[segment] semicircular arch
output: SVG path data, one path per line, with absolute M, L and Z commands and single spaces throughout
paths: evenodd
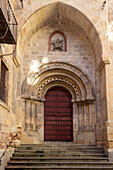
M 39 98 L 43 98 L 44 96 L 44 90 L 47 86 L 48 88 L 48 84 L 53 84 L 57 83 L 62 84 L 66 84 L 66 86 L 71 88 L 73 92 L 74 93 L 76 94 L 74 98 L 79 99 L 84 98 L 89 99 L 94 98 L 94 95 L 92 91 L 92 87 L 91 83 L 86 75 L 79 69 L 72 65 L 65 63 L 53 62 L 55 63 L 50 63 L 43 65 L 39 68 L 39 72 L 37 73 L 32 74 L 27 77 L 23 84 L 22 93 L 24 95 L 32 96 L 36 96 Z M 30 78 L 30 84 L 28 81 Z M 76 97 L 79 96 L 79 98 Z

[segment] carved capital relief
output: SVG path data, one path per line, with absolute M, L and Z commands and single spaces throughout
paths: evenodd
M 90 105 L 94 104 L 94 99 L 88 99 L 90 100 L 83 99 L 85 100 L 76 101 L 76 102 L 78 106 L 85 105 Z
M 40 100 L 41 102 L 42 100 L 40 99 L 36 97 L 38 96 L 30 96 L 22 95 L 22 97 L 23 101 L 29 103 L 38 104 Z M 34 97 L 35 97 L 35 98 L 34 99 Z M 43 101 L 44 101 L 45 100 L 43 100 Z

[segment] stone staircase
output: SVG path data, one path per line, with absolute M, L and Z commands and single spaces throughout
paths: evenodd
M 28 170 L 26 169 L 33 170 L 31 169 L 36 170 L 36 169 L 43 170 L 54 170 L 52 169 L 61 170 L 75 170 L 73 169 L 80 170 L 84 169 L 88 170 L 99 169 L 103 169 L 108 170 L 106 169 L 111 169 L 113 170 L 113 163 L 108 162 L 108 159 L 104 153 L 103 149 L 101 148 L 97 148 L 96 145 L 84 145 L 68 143 L 69 144 L 57 143 L 47 143 L 49 144 L 29 145 L 30 144 L 23 145 L 17 148 L 7 166 L 5 169 L 8 170 L 17 170 L 15 169 L 22 170 Z

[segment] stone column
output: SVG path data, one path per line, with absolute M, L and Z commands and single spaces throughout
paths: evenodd
M 108 140 L 109 144 L 108 153 L 108 157 L 110 162 L 113 162 L 113 138 L 112 140 L 113 136 L 113 121 L 107 121 L 106 124 L 107 128 Z
M 37 127 L 38 123 L 38 116 L 39 112 L 38 114 L 39 107 L 38 106 L 38 102 L 36 102 L 35 105 L 35 131 L 38 131 L 38 127 L 37 129 L 38 125 Z
M 73 102 L 73 143 L 76 143 L 77 142 L 77 138 L 76 140 L 77 137 L 78 127 L 78 108 L 77 103 Z
M 27 101 L 25 99 L 24 104 L 24 108 L 25 112 L 24 110 L 25 115 L 24 120 L 24 129 L 27 130 Z
M 35 119 L 35 101 L 33 101 L 32 104 L 32 120 L 33 126 L 33 130 L 34 132 L 36 128 Z
M 43 143 L 44 141 L 44 101 L 40 101 L 39 104 L 38 117 L 38 132 L 40 137 L 39 141 L 40 139 L 40 143 Z
M 0 59 L 0 81 L 1 79 L 1 57 Z
M 102 123 L 102 140 L 103 146 L 105 150 L 106 154 L 108 150 L 109 145 L 108 147 L 108 136 L 107 131 L 106 122 L 108 119 L 108 115 L 110 112 L 108 111 L 108 107 L 109 103 L 108 105 L 109 98 L 107 98 L 108 96 L 107 91 L 108 93 L 107 88 L 107 86 L 109 81 L 108 78 L 110 76 L 106 77 L 107 72 L 106 74 L 106 64 L 104 68 L 103 66 L 103 68 L 100 73 L 101 73 L 101 93 L 102 109 L 102 119 L 101 117 Z
M 84 124 L 83 122 L 84 126 L 84 132 L 87 132 L 88 128 L 88 113 L 87 106 L 88 108 L 87 104 L 84 104 Z
M 30 126 L 30 120 L 29 116 L 30 112 L 30 104 L 28 100 L 25 100 L 25 130 L 29 131 L 28 130 L 30 129 L 29 124 Z
M 34 130 L 33 129 L 33 116 L 32 105 L 32 101 L 30 101 L 30 131 Z
M 96 116 L 94 110 L 94 104 L 93 103 L 89 103 L 89 127 L 90 133 L 89 131 L 90 136 L 89 137 L 89 141 L 90 143 L 94 143 L 95 141 L 95 135 L 96 131 L 95 133 L 95 128 L 94 128 L 96 123 L 95 118 Z
M 81 103 L 80 102 L 78 108 L 79 106 L 79 109 L 78 116 L 79 114 L 78 119 L 78 130 L 81 132 L 83 132 L 83 104 Z
M 89 105 L 89 131 L 93 130 L 92 129 L 92 116 L 91 118 L 92 112 L 92 108 L 90 104 Z
M 30 116 L 30 101 L 28 99 L 27 106 L 27 118 L 28 122 L 27 120 L 28 124 L 28 131 L 30 131 L 30 121 L 31 123 Z
M 84 115 L 83 110 L 84 112 L 83 107 L 84 107 L 83 102 L 79 102 L 78 105 L 78 109 L 79 107 L 78 112 L 78 130 L 77 139 L 77 143 L 84 143 L 84 138 L 83 127 L 83 123 L 84 121 L 83 120 L 84 116 L 83 118 Z
M 96 106 L 96 110 L 95 108 L 96 112 L 96 124 L 95 129 L 96 127 L 95 131 L 96 135 L 95 134 L 96 140 L 96 144 L 97 146 L 101 146 L 102 144 L 102 109 L 101 94 L 101 89 L 100 91 L 101 87 L 101 83 L 100 79 L 101 75 L 100 74 L 100 70 L 99 72 L 97 67 L 96 69 L 96 102 L 95 100 Z

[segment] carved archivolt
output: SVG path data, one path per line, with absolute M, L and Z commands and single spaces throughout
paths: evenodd
M 22 91 L 22 95 L 27 96 L 34 96 L 38 99 L 39 98 L 43 98 L 44 96 L 44 89 L 46 92 L 46 87 L 50 86 L 56 83 L 57 84 L 64 84 L 69 88 L 72 93 L 75 93 L 74 98 L 76 98 L 76 100 L 83 100 L 80 98 L 84 98 L 88 100 L 93 98 L 92 87 L 91 83 L 86 75 L 79 69 L 72 65 L 66 63 L 56 62 L 52 62 L 54 63 L 49 63 L 45 64 L 38 68 L 39 71 L 28 76 L 24 82 L 23 84 Z
M 44 93 L 43 90 L 47 85 L 48 84 L 52 82 L 60 82 L 58 81 L 62 82 L 62 86 L 65 82 L 66 83 L 72 87 L 73 87 L 74 91 L 76 95 L 76 100 L 80 100 L 81 96 L 81 93 L 77 86 L 73 81 L 68 79 L 68 78 L 56 76 L 52 76 L 54 77 L 50 77 L 43 81 L 40 85 L 37 92 L 39 98 L 43 97 L 42 98 L 44 97 Z

